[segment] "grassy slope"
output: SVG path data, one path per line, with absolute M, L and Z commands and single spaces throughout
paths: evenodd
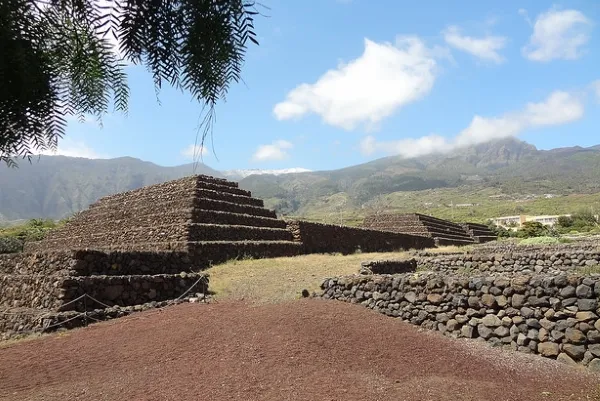
M 246 300 L 258 302 L 279 302 L 300 297 L 302 290 L 306 289 L 310 292 L 317 291 L 324 278 L 358 273 L 362 261 L 372 260 L 401 259 L 409 256 L 409 252 L 389 252 L 387 253 L 358 253 L 350 255 L 328 254 L 317 254 L 267 259 L 236 260 L 215 266 L 206 271 L 210 274 L 210 290 L 214 292 L 217 300 L 224 299 Z M 455 247 L 448 246 L 428 250 L 432 252 L 445 252 L 468 251 L 470 247 Z
M 546 199 L 541 196 L 534 199 L 528 199 L 524 196 L 516 195 L 508 196 L 493 188 L 482 188 L 462 187 L 406 192 L 397 192 L 384 196 L 382 200 L 380 210 L 393 213 L 409 213 L 418 212 L 456 221 L 484 222 L 490 218 L 509 215 L 527 214 L 532 215 L 551 214 L 549 215 L 574 213 L 582 209 L 592 210 L 596 213 L 600 213 L 600 193 L 588 194 L 572 194 Z M 336 199 L 316 201 L 312 203 L 298 213 L 297 217 L 315 221 L 339 224 L 342 220 L 344 224 L 355 225 L 360 224 L 365 216 L 374 212 L 377 208 L 359 208 L 347 205 L 340 210 L 336 202 L 343 195 L 337 194 Z M 449 204 L 467 204 L 470 203 L 476 205 L 471 207 L 457 207 L 451 208 Z M 494 197 L 498 195 L 503 197 Z
M 407 255 L 401 251 L 391 253 L 369 253 L 348 255 L 344 256 L 323 254 L 307 255 L 285 258 L 263 259 L 231 261 L 214 267 L 207 271 L 210 275 L 210 289 L 215 292 L 216 299 L 239 299 L 262 302 L 278 302 L 299 297 L 302 290 L 316 291 L 324 278 L 357 273 L 360 267 L 360 261 L 372 259 L 379 259 L 400 258 Z

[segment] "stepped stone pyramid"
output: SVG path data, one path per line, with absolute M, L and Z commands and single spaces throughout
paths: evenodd
M 445 220 L 417 213 L 410 214 L 386 214 L 370 216 L 366 217 L 363 223 L 364 228 L 368 228 L 401 233 L 431 237 L 435 239 L 436 245 L 465 245 L 477 242 L 475 237 L 468 230 L 465 226 Z
M 74 217 L 64 226 L 51 232 L 44 240 L 26 245 L 25 253 L 85 249 L 108 251 L 175 251 L 188 253 L 196 264 L 218 263 L 233 258 L 246 256 L 261 257 L 292 256 L 300 252 L 301 244 L 295 242 L 284 221 L 277 219 L 275 212 L 264 208 L 263 201 L 252 197 L 250 192 L 240 189 L 237 183 L 204 175 L 196 175 L 102 198 Z
M 487 226 L 482 224 L 474 223 L 463 223 L 462 225 L 469 235 L 474 238 L 475 243 L 483 243 L 497 240 L 497 235 Z
M 300 253 L 303 244 L 294 241 L 283 220 L 278 220 L 275 213 L 264 208 L 262 200 L 252 198 L 250 192 L 239 189 L 237 183 L 206 176 L 197 175 L 102 198 L 58 229 L 52 230 L 43 241 L 27 244 L 23 254 L 0 255 L 0 340 L 23 334 L 85 325 L 89 320 L 105 320 L 148 308 L 158 307 L 178 301 L 183 297 L 204 297 L 208 288 L 209 277 L 200 271 L 215 263 L 242 256 L 262 257 L 291 256 Z

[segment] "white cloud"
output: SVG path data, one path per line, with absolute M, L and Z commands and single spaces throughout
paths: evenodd
M 533 33 L 529 40 L 528 44 L 522 48 L 523 55 L 530 60 L 544 62 L 557 59 L 571 60 L 579 58 L 582 54 L 582 47 L 589 41 L 589 29 L 592 23 L 584 14 L 577 10 L 558 10 L 555 6 L 549 10 L 539 15 L 535 21 L 533 28 Z
M 460 28 L 456 26 L 450 26 L 443 32 L 446 43 L 455 48 L 473 55 L 478 58 L 491 61 L 497 63 L 501 63 L 504 59 L 497 51 L 504 48 L 506 43 L 506 38 L 501 36 L 486 36 L 482 38 L 476 38 L 469 36 L 462 35 Z
M 275 105 L 273 112 L 278 120 L 296 119 L 311 113 L 319 114 L 325 123 L 348 130 L 353 130 L 360 124 L 373 126 L 403 106 L 420 99 L 430 92 L 435 82 L 436 57 L 442 56 L 439 50 L 428 49 L 418 37 L 405 37 L 398 37 L 395 44 L 387 43 L 377 43 L 368 39 L 364 40 L 365 49 L 362 55 L 346 64 L 341 64 L 336 68 L 328 71 L 312 84 L 304 83 L 289 92 L 285 100 Z
M 264 145 L 260 145 L 257 149 L 252 158 L 253 161 L 264 161 L 283 160 L 289 156 L 287 150 L 293 148 L 293 144 L 287 141 L 283 140 L 276 140 L 270 144 Z
M 75 141 L 67 139 L 59 140 L 59 142 L 56 150 L 52 151 L 51 150 L 37 151 L 32 152 L 36 155 L 55 155 L 73 157 L 77 157 L 91 159 L 100 159 L 109 158 L 106 156 L 98 153 L 83 142 L 81 141 Z
M 502 138 L 517 136 L 525 130 L 548 126 L 565 124 L 580 119 L 584 113 L 584 107 L 581 100 L 568 92 L 560 91 L 555 91 L 542 102 L 538 103 L 528 103 L 521 111 L 508 113 L 500 117 L 483 117 L 478 115 L 474 116 L 469 126 L 463 130 L 456 136 L 450 140 L 437 135 L 430 135 L 415 139 L 411 138 L 402 140 L 377 142 L 373 136 L 367 136 L 360 143 L 361 152 L 367 156 L 377 152 L 398 155 L 405 157 L 416 157 L 436 153 L 445 153 L 455 149 L 479 144 Z
M 191 144 L 185 148 L 181 151 L 181 155 L 188 159 L 196 160 L 201 156 L 205 156 L 209 153 L 205 146 Z

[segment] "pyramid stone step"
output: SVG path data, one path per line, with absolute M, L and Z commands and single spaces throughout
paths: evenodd
M 247 205 L 241 205 L 224 201 L 203 198 L 199 199 L 194 199 L 193 204 L 196 208 L 207 210 L 214 210 L 218 211 L 242 214 L 247 214 L 253 216 L 267 217 L 276 219 L 277 217 L 275 212 L 271 210 L 260 207 L 258 207 Z
M 149 205 L 145 208 L 140 208 L 125 210 L 121 212 L 113 210 L 100 215 L 96 215 L 94 221 L 90 222 L 79 220 L 71 222 L 67 231 L 61 228 L 52 231 L 52 238 L 64 237 L 70 233 L 85 228 L 86 232 L 116 231 L 128 226 L 142 228 L 150 228 L 164 225 L 197 223 L 250 226 L 277 228 L 286 228 L 285 221 L 269 217 L 253 216 L 251 215 L 190 208 L 173 210 L 165 213 L 154 213 L 155 208 Z
M 234 190 L 239 189 L 237 183 L 223 179 L 202 175 L 196 175 L 151 185 L 136 189 L 102 197 L 96 202 L 101 202 L 113 200 L 123 200 L 132 197 L 137 197 L 163 192 L 172 192 L 187 189 L 195 189 L 203 186 L 208 188 L 211 185 L 224 191 L 228 190 Z M 245 194 L 251 196 L 248 191 L 241 190 L 240 196 Z
M 300 254 L 302 249 L 302 244 L 298 242 L 288 241 L 197 241 L 199 242 L 145 243 L 131 245 L 131 249 L 138 251 L 162 251 L 167 250 L 189 252 L 191 262 L 195 264 L 206 268 L 213 264 L 222 263 L 232 259 L 247 257 L 258 258 L 293 256 Z M 104 251 L 115 251 L 118 247 L 111 247 L 101 249 Z M 119 250 L 127 251 L 127 245 L 118 246 Z
M 463 228 L 459 225 L 461 224 L 456 223 L 446 220 L 427 215 L 416 213 L 416 216 L 422 221 L 427 221 L 439 224 L 452 226 L 454 227 Z
M 436 246 L 459 246 L 472 245 L 474 242 L 471 240 L 449 239 L 450 238 L 437 237 L 435 240 Z
M 292 235 L 287 229 L 258 227 L 235 225 L 199 224 L 193 223 L 188 225 L 180 224 L 173 224 L 161 226 L 134 228 L 121 231 L 104 231 L 97 233 L 92 231 L 78 236 L 70 236 L 54 237 L 43 242 L 46 250 L 61 250 L 71 248 L 76 249 L 100 249 L 127 244 L 134 245 L 138 243 L 145 243 L 158 240 L 168 242 L 205 241 L 292 241 Z M 28 251 L 35 250 L 35 247 L 29 246 Z
M 63 300 L 64 292 L 62 288 L 63 283 L 69 278 L 65 275 L 38 275 L 4 274 L 0 276 L 0 307 L 20 307 L 37 308 L 56 309 L 66 302 Z
M 70 222 L 67 231 L 63 228 L 55 229 L 50 233 L 57 233 L 61 232 L 61 237 L 65 234 L 76 232 L 85 229 L 86 232 L 115 231 L 129 227 L 146 228 L 174 224 L 180 224 L 184 225 L 192 219 L 193 208 L 189 207 L 169 210 L 163 213 L 157 213 L 155 205 L 148 205 L 144 207 L 130 208 L 122 210 L 110 210 L 93 216 L 94 218 L 90 221 L 82 219 L 75 219 Z
M 476 236 L 475 235 L 474 240 L 476 243 L 484 243 L 488 242 L 497 241 L 497 236 Z
M 434 238 L 438 238 L 453 239 L 453 240 L 473 242 L 473 238 L 466 235 L 461 235 L 463 236 L 436 232 L 432 232 L 431 235 Z
M 302 243 L 291 241 L 199 241 L 197 242 L 183 241 L 181 242 L 154 242 L 130 244 L 122 244 L 95 248 L 94 251 L 111 252 L 119 251 L 122 252 L 128 252 L 132 251 L 141 252 L 177 252 L 188 253 L 190 259 L 190 263 L 201 268 L 207 268 L 212 260 L 212 264 L 221 263 L 231 259 L 241 258 L 246 256 L 254 258 L 263 258 L 293 256 L 300 254 L 302 250 Z
M 203 262 L 208 264 L 207 266 L 225 262 L 229 260 L 247 257 L 256 258 L 263 258 L 286 257 L 295 256 L 300 254 L 302 250 L 302 244 L 298 242 L 288 241 L 211 241 L 209 242 L 195 242 L 189 243 L 188 247 L 192 260 L 201 263 Z
M 463 227 L 459 226 L 451 225 L 446 225 L 440 224 L 436 222 L 423 222 L 422 224 L 431 230 L 435 230 L 437 231 L 454 233 L 462 235 L 466 235 L 467 231 Z
M 490 230 L 483 230 L 473 229 L 469 231 L 469 234 L 473 236 L 495 236 L 493 232 Z
M 241 213 L 237 213 L 220 211 L 203 209 L 193 209 L 191 220 L 196 223 L 218 224 L 229 225 L 236 225 L 277 228 L 286 228 L 285 221 L 274 217 L 259 216 Z
M 195 224 L 190 224 L 189 231 L 188 240 L 193 242 L 204 241 L 293 241 L 292 233 L 286 229 L 276 228 L 268 228 L 238 225 Z
M 43 241 L 44 250 L 83 249 L 101 249 L 126 243 L 131 244 L 141 243 L 152 241 L 179 242 L 188 240 L 188 230 L 185 224 L 170 224 L 172 225 L 157 226 L 150 228 L 136 228 L 126 229 L 119 231 L 86 232 L 76 236 L 69 236 L 68 232 L 61 236 L 54 236 Z M 34 245 L 30 245 L 27 249 L 28 252 L 37 250 Z
M 234 203 L 218 200 L 202 198 L 195 198 L 191 197 L 184 199 L 176 199 L 164 202 L 158 205 L 155 203 L 146 204 L 142 206 L 131 208 L 122 206 L 113 208 L 98 208 L 88 209 L 80 213 L 77 217 L 77 221 L 87 222 L 91 220 L 99 220 L 100 218 L 119 219 L 127 219 L 137 211 L 144 214 L 159 210 L 178 210 L 195 208 L 200 209 L 251 215 L 251 216 L 266 217 L 275 219 L 277 217 L 275 212 L 264 208 L 248 205 L 241 205 Z M 72 221 L 70 224 L 76 223 Z
M 485 225 L 486 224 L 474 223 L 463 223 L 463 225 L 471 229 L 485 229 L 489 230 L 489 226 Z
M 89 208 L 95 211 L 111 209 L 122 207 L 137 207 L 152 204 L 156 207 L 161 204 L 171 202 L 180 199 L 204 198 L 214 200 L 224 201 L 241 205 L 246 205 L 258 207 L 263 207 L 265 203 L 260 199 L 227 193 L 206 189 L 185 189 L 183 190 L 165 193 L 149 194 L 142 196 L 137 196 L 133 197 L 127 201 L 121 200 L 113 200 L 100 202 Z

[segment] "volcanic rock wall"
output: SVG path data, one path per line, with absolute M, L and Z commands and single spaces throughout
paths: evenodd
M 302 252 L 307 254 L 314 253 L 337 253 L 350 254 L 359 250 L 365 252 L 383 252 L 434 247 L 433 239 L 427 237 L 345 226 L 332 225 L 295 220 L 286 221 L 289 232 L 293 233 L 294 240 L 302 244 Z
M 185 296 L 207 293 L 208 275 L 196 272 L 202 267 L 194 263 L 188 253 L 166 252 L 108 252 L 79 250 L 81 251 L 61 251 L 33 254 L 0 255 L 0 339 L 47 329 L 47 327 L 75 327 L 75 323 L 84 324 L 87 320 L 87 314 L 80 316 L 80 312 L 93 312 L 90 319 L 102 320 L 135 310 L 159 306 Z
M 600 371 L 600 321 L 598 317 L 598 299 L 600 295 L 600 276 L 514 274 L 512 275 L 467 277 L 430 272 L 417 275 L 411 273 L 391 276 L 358 276 L 327 279 L 322 284 L 324 298 L 358 303 L 387 315 L 400 318 L 405 321 L 455 337 L 481 338 L 494 345 L 553 358 L 572 364 L 579 363 Z
M 425 254 L 418 255 L 418 268 L 423 269 L 431 269 L 450 273 L 461 272 L 468 274 L 481 272 L 500 273 L 506 272 L 539 273 L 551 273 L 556 274 L 566 271 L 575 271 L 584 267 L 592 268 L 600 264 L 600 251 L 596 250 L 566 250 L 560 251 L 520 252 L 501 254 L 468 253 L 447 255 Z
M 474 225 L 470 226 L 464 226 L 448 221 L 416 213 L 411 214 L 384 214 L 369 216 L 364 219 L 363 227 L 373 229 L 415 235 L 427 236 L 435 239 L 437 245 L 466 245 L 478 242 L 484 238 L 484 241 L 489 241 L 488 232 L 483 233 L 478 226 Z

